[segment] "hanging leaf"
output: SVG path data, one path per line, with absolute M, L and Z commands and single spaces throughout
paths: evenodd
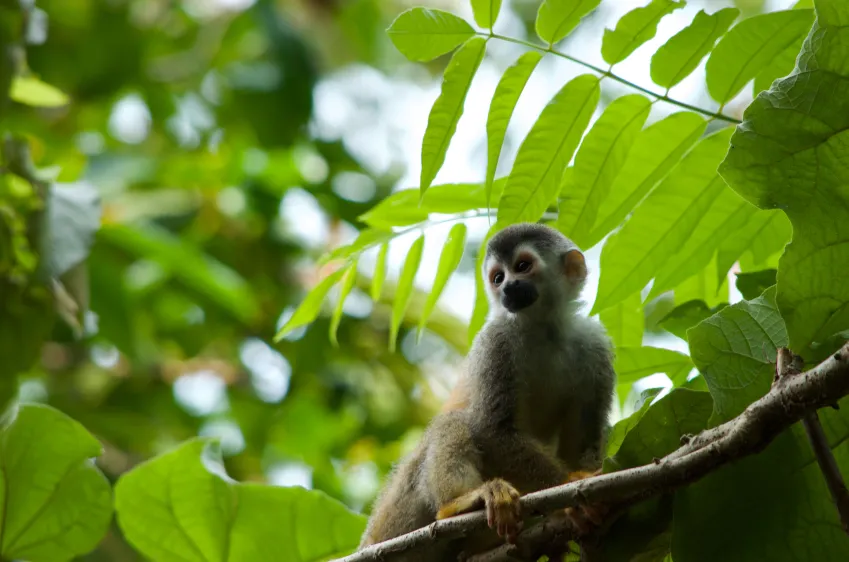
M 512 170 L 509 176 L 498 207 L 498 222 L 505 224 L 527 221 L 534 222 L 542 217 L 546 209 L 557 196 L 560 177 L 566 165 L 573 155 L 599 99 L 599 83 L 597 78 L 589 74 L 579 76 L 565 85 L 545 107 L 520 147 Z
M 42 81 L 32 76 L 16 76 L 12 81 L 11 87 L 9 93 L 10 99 L 19 103 L 39 107 L 60 107 L 68 104 L 70 100 L 67 95 L 57 88 Z
M 387 33 L 398 50 L 410 60 L 415 61 L 428 61 L 452 51 L 467 40 L 475 35 L 475 30 L 469 23 L 451 13 L 439 10 L 416 7 L 401 13 L 388 28 Z
M 668 40 L 653 56 L 651 62 L 651 77 L 656 84 L 667 89 L 671 88 L 680 82 L 694 71 L 702 59 L 711 51 L 717 39 L 726 33 L 740 12 L 737 8 L 725 8 L 709 15 L 703 10 L 698 12 L 690 25 L 679 32 Z
M 613 65 L 625 59 L 639 47 L 654 37 L 657 31 L 657 25 L 663 17 L 676 10 L 685 6 L 685 1 L 665 0 L 652 0 L 648 5 L 631 10 L 620 19 L 613 30 L 605 29 L 602 42 L 602 57 L 608 64 Z
M 321 309 L 321 306 L 328 292 L 342 277 L 347 270 L 343 268 L 335 271 L 323 279 L 308 293 L 306 297 L 291 317 L 286 323 L 277 333 L 274 338 L 275 343 L 279 341 L 289 333 L 298 328 L 311 323 L 316 319 Z
M 478 26 L 489 29 L 493 27 L 499 14 L 501 5 L 501 0 L 471 0 L 472 7 L 475 20 Z
M 649 126 L 640 133 L 633 145 L 626 160 L 611 187 L 609 195 L 600 205 L 596 223 L 585 243 L 586 248 L 592 247 L 621 223 L 652 189 L 680 160 L 684 153 L 694 145 L 705 130 L 707 122 L 697 114 L 689 112 L 679 112 L 671 115 Z
M 389 247 L 388 243 L 381 244 L 381 246 L 377 256 L 375 268 L 370 291 L 370 297 L 375 302 L 379 301 L 381 296 L 386 273 L 387 261 L 387 255 Z
M 357 262 L 355 259 L 345 270 L 342 279 L 339 296 L 331 318 L 329 330 L 329 335 L 331 342 L 334 346 L 338 346 L 337 333 L 342 316 L 345 302 L 353 287 L 357 273 Z
M 494 180 L 499 157 L 503 146 L 503 142 L 510 119 L 521 94 L 530 76 L 543 56 L 535 51 L 529 51 L 518 58 L 516 62 L 505 71 L 496 88 L 490 106 L 486 124 L 487 136 L 486 208 L 490 208 L 492 185 Z
M 810 30 L 814 18 L 811 10 L 785 10 L 757 15 L 743 20 L 732 28 L 718 43 L 708 59 L 706 66 L 706 74 L 708 90 L 712 98 L 724 105 L 734 98 L 743 88 L 750 81 L 768 66 L 784 51 L 794 44 Z
M 635 293 L 620 303 L 605 310 L 600 313 L 600 320 L 617 348 L 622 347 L 641 347 L 644 329 L 644 314 L 642 308 L 642 304 L 639 293 Z
M 599 6 L 601 0 L 544 0 L 539 8 L 535 26 L 538 36 L 551 46 L 564 38 L 578 25 L 582 18 Z
M 449 278 L 459 265 L 465 246 L 467 227 L 461 223 L 453 226 L 449 233 L 442 251 L 433 285 L 421 314 L 418 329 L 418 335 L 420 336 Z
M 686 243 L 701 218 L 726 186 L 715 170 L 725 154 L 732 129 L 724 129 L 701 140 L 696 146 L 638 208 L 624 226 L 607 241 L 601 255 L 601 273 L 597 297 L 593 309 L 594 313 L 616 304 L 633 293 L 641 290 L 674 251 Z
M 462 114 L 467 94 L 473 78 L 485 54 L 486 40 L 478 36 L 467 41 L 452 57 L 444 73 L 441 92 L 430 112 L 427 126 L 422 144 L 421 162 L 422 166 L 420 188 L 422 195 L 427 190 L 443 163 L 451 139 L 455 133 L 457 124 Z
M 407 255 L 398 281 L 393 304 L 391 322 L 389 348 L 393 353 L 396 349 L 397 337 L 400 326 L 406 312 L 413 289 L 413 285 L 421 260 L 423 250 L 424 236 L 420 235 L 412 245 Z
M 560 201 L 557 227 L 580 247 L 587 248 L 588 235 L 597 218 L 598 209 L 609 193 L 611 185 L 624 164 L 631 149 L 651 109 L 651 102 L 642 95 L 635 94 L 618 97 L 609 105 L 587 134 L 576 155 L 572 172 L 563 176 L 564 180 L 560 193 Z

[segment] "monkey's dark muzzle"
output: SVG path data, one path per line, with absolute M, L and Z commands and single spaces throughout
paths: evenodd
M 534 303 L 538 297 L 538 293 L 534 284 L 528 281 L 520 280 L 509 281 L 503 288 L 502 293 L 502 304 L 509 312 L 514 313 L 528 307 Z

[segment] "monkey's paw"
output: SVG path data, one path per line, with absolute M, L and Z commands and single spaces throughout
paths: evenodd
M 521 507 L 519 501 L 520 495 L 518 491 L 506 481 L 496 478 L 485 483 L 475 490 L 464 495 L 441 507 L 436 516 L 437 520 L 444 519 L 462 513 L 480 508 L 482 503 L 486 511 L 488 525 L 509 543 L 515 543 L 516 538 L 522 526 L 521 513 Z
M 603 523 L 604 518 L 609 512 L 608 507 L 602 504 L 596 503 L 595 504 L 581 505 L 577 507 L 566 508 L 566 513 L 581 536 L 588 534 Z M 592 472 L 586 471 L 577 471 L 573 472 L 568 475 L 567 482 L 573 482 L 592 477 L 602 473 L 602 468 Z

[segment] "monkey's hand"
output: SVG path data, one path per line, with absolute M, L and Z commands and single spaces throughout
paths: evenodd
M 577 507 L 566 508 L 566 513 L 580 534 L 583 535 L 589 534 L 592 530 L 602 524 L 605 516 L 608 512 L 608 508 L 604 504 L 598 503 L 592 504 L 582 504 Z M 573 482 L 592 477 L 602 473 L 602 469 L 599 469 L 594 472 L 582 471 L 576 471 L 569 474 L 567 482 Z
M 514 543 L 522 525 L 520 500 L 520 493 L 506 481 L 496 478 L 486 482 L 476 489 L 465 494 L 440 507 L 436 517 L 437 521 L 462 513 L 479 509 L 485 506 L 488 525 L 509 543 Z

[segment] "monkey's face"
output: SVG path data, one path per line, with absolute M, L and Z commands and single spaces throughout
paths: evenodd
M 488 260 L 488 271 L 487 278 L 489 286 L 489 291 L 493 299 L 497 299 L 504 308 L 511 313 L 516 313 L 528 308 L 539 299 L 540 293 L 537 285 L 544 268 L 544 264 L 538 255 L 529 249 L 523 249 L 516 252 L 514 258 L 508 261 L 504 261 L 492 258 Z

